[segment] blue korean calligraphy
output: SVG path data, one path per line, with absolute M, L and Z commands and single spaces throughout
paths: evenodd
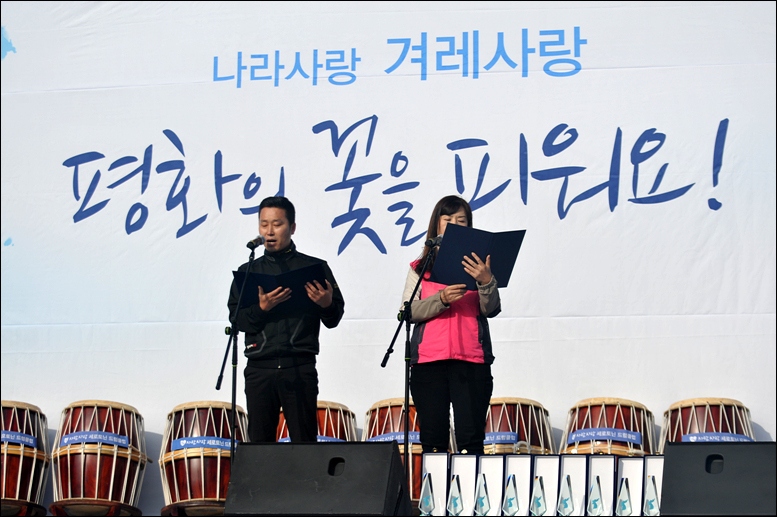
M 529 177 L 542 181 L 562 180 L 557 205 L 558 219 L 565 219 L 573 205 L 591 198 L 604 190 L 608 190 L 608 205 L 611 212 L 617 207 L 619 194 L 623 133 L 620 127 L 616 130 L 610 164 L 608 179 L 576 195 L 566 204 L 566 199 L 570 189 L 570 177 L 586 170 L 585 166 L 573 165 L 529 171 L 529 144 L 522 132 L 519 139 L 519 178 L 520 196 L 524 205 L 528 205 Z M 664 144 L 667 136 L 653 128 L 643 131 L 633 144 L 629 156 L 633 168 L 632 179 L 632 197 L 627 201 L 637 204 L 657 204 L 672 201 L 686 194 L 695 183 L 659 193 L 669 167 L 669 162 L 660 166 L 647 194 L 641 194 L 640 178 L 646 174 L 645 167 L 650 160 L 655 157 Z M 542 152 L 545 157 L 557 156 L 571 147 L 578 139 L 578 131 L 563 123 L 557 125 L 549 131 L 542 144 Z M 719 126 L 713 161 L 713 170 L 719 170 L 725 139 L 728 120 L 724 119 Z M 710 201 L 710 208 L 719 207 L 718 200 Z M 715 184 L 717 176 L 713 171 L 713 183 Z
M 101 178 L 101 174 L 98 168 L 93 176 L 87 189 L 84 199 L 73 218 L 74 224 L 95 214 L 104 208 L 110 200 L 108 199 L 102 200 L 87 208 L 87 205 L 90 201 Z M 80 201 L 79 188 L 79 166 L 105 157 L 100 152 L 86 152 L 67 159 L 63 162 L 63 166 L 68 167 L 73 167 L 73 193 L 76 201 Z
M 644 131 L 637 140 L 634 145 L 631 152 L 631 162 L 634 167 L 632 179 L 632 190 L 635 197 L 628 200 L 633 203 L 652 204 L 666 202 L 681 196 L 687 192 L 693 185 L 693 183 L 671 191 L 659 194 L 654 194 L 660 186 L 669 164 L 667 163 L 663 164 L 658 172 L 648 195 L 639 197 L 638 190 L 639 166 L 653 156 L 663 145 L 666 138 L 665 134 L 656 132 L 655 127 Z M 652 143 L 656 143 L 656 145 L 650 149 L 643 151 L 644 147 Z
M 713 187 L 717 187 L 719 174 L 722 164 L 723 153 L 728 127 L 729 119 L 724 119 L 719 124 L 714 146 L 713 159 Z M 721 208 L 722 204 L 715 198 L 710 198 L 708 201 L 708 206 L 713 210 L 717 210 Z
M 422 238 L 426 232 L 424 231 L 412 237 L 408 236 L 415 222 L 409 215 L 413 208 L 413 204 L 408 201 L 404 200 L 394 203 L 388 207 L 388 211 L 393 212 L 400 212 L 400 215 L 394 224 L 404 227 L 402 236 L 400 242 L 401 246 L 408 246 L 413 244 Z M 407 157 L 402 154 L 402 151 L 397 151 L 393 156 L 390 168 L 390 176 L 394 178 L 398 178 L 402 176 L 408 167 L 409 161 Z M 421 183 L 417 181 L 409 181 L 391 187 L 383 191 L 383 195 L 394 195 L 414 189 Z M 399 163 L 402 163 L 402 168 L 398 169 Z
M 361 176 L 351 177 L 350 172 L 355 160 L 359 139 L 355 138 L 345 162 L 343 170 L 342 181 L 330 185 L 324 190 L 327 192 L 350 189 L 351 191 L 347 211 L 334 219 L 332 223 L 332 229 L 347 223 L 352 223 L 348 229 L 338 248 L 338 255 L 344 251 L 357 234 L 361 234 L 367 237 L 381 253 L 387 254 L 385 246 L 375 230 L 365 225 L 371 213 L 370 208 L 356 208 L 356 204 L 364 186 L 382 177 L 381 173 L 366 174 Z M 330 120 L 315 124 L 312 129 L 314 134 L 330 131 L 331 145 L 334 156 L 338 157 L 342 146 L 353 132 L 363 124 L 368 123 L 369 131 L 365 148 L 365 157 L 369 156 L 378 120 L 378 116 L 374 115 L 357 122 L 344 131 L 341 136 L 335 122 Z
M 176 233 L 176 238 L 180 238 L 188 233 L 204 222 L 207 217 L 207 214 L 189 223 L 187 222 L 188 216 L 188 206 L 186 198 L 190 186 L 191 180 L 188 175 L 184 180 L 181 189 L 175 192 L 182 178 L 185 167 L 183 160 L 171 160 L 159 164 L 156 168 L 156 172 L 159 174 L 174 170 L 178 170 L 177 174 L 172 187 L 168 194 L 166 205 L 167 211 L 171 211 L 181 205 L 183 213 L 183 223 Z M 170 130 L 164 130 L 163 132 L 176 148 L 183 157 L 184 155 L 183 145 L 175 133 Z
M 362 59 L 357 56 L 356 48 L 351 48 L 348 54 L 343 50 L 329 50 L 319 53 L 319 49 L 314 49 L 310 52 L 294 51 L 293 65 L 287 55 L 278 50 L 270 52 L 245 54 L 241 51 L 237 52 L 234 68 L 229 59 L 224 58 L 220 61 L 218 56 L 213 57 L 213 82 L 229 82 L 234 80 L 236 88 L 242 89 L 244 81 L 273 81 L 273 87 L 279 87 L 281 80 L 310 81 L 311 86 L 317 86 L 322 73 L 330 84 L 337 86 L 349 85 L 355 82 L 357 65 Z M 287 69 L 287 62 L 291 71 L 283 76 L 280 71 Z
M 657 128 L 648 128 L 627 139 L 621 127 L 615 128 L 608 170 L 598 172 L 575 159 L 583 150 L 578 129 L 565 123 L 553 125 L 541 142 L 529 141 L 524 133 L 519 133 L 517 162 L 499 182 L 489 181 L 488 168 L 491 157 L 487 141 L 480 138 L 464 138 L 451 141 L 444 148 L 428 149 L 428 153 L 454 152 L 453 174 L 448 177 L 452 187 L 467 200 L 474 211 L 503 199 L 519 199 L 525 207 L 529 204 L 530 181 L 558 183 L 557 216 L 562 221 L 581 203 L 597 202 L 614 212 L 619 203 L 622 161 L 628 160 L 632 168 L 629 202 L 635 205 L 656 205 L 675 201 L 685 195 L 697 182 L 677 183 L 677 179 L 686 177 L 661 158 L 669 136 Z M 391 149 L 391 160 L 376 164 L 371 152 L 377 140 L 378 116 L 374 114 L 360 119 L 341 130 L 336 121 L 327 119 L 312 126 L 313 134 L 325 136 L 333 156 L 339 163 L 334 181 L 324 188 L 324 193 L 347 193 L 347 203 L 330 224 L 333 229 L 344 227 L 344 232 L 338 246 L 338 255 L 342 254 L 356 238 L 365 238 L 381 254 L 387 254 L 387 243 L 412 246 L 425 236 L 425 227 L 417 225 L 413 194 L 421 184 L 423 171 L 414 170 L 412 157 L 402 149 Z M 163 180 L 169 188 L 164 205 L 167 212 L 177 212 L 181 218 L 175 232 L 176 239 L 188 235 L 206 222 L 208 214 L 197 208 L 191 209 L 188 195 L 196 179 L 186 169 L 184 143 L 175 131 L 164 129 L 164 142 L 146 142 L 131 155 L 106 158 L 107 152 L 91 151 L 77 153 L 61 162 L 72 176 L 73 223 L 81 223 L 100 214 L 110 214 L 118 205 L 110 205 L 112 192 L 135 190 L 124 220 L 125 234 L 132 235 L 142 230 L 157 211 L 147 196 L 151 185 Z M 257 215 L 260 200 L 268 195 L 286 195 L 286 167 L 280 165 L 271 172 L 235 171 L 220 149 L 213 156 L 213 182 L 216 206 L 220 214 L 239 191 L 246 203 L 236 207 L 244 216 Z M 718 187 L 729 124 L 728 118 L 719 121 L 712 151 L 712 187 Z M 373 217 L 375 204 L 385 200 L 385 210 L 392 214 L 393 238 L 391 229 L 381 228 Z M 710 209 L 719 210 L 723 203 L 711 196 L 707 201 Z M 543 168 L 543 161 L 552 158 L 561 165 Z M 475 166 L 469 163 L 474 156 L 480 162 L 475 176 Z M 160 152 L 169 159 L 158 164 Z M 273 189 L 261 196 L 270 184 Z M 591 177 L 601 178 L 591 184 Z M 278 173 L 277 190 L 274 177 Z
M 223 171 L 223 158 L 222 153 L 219 149 L 214 156 L 214 186 L 219 212 L 222 212 L 223 198 L 223 187 L 228 183 L 236 181 L 242 177 L 242 174 L 232 174 L 224 176 Z M 255 198 L 262 184 L 261 177 L 252 172 L 245 181 L 243 188 L 243 198 L 247 201 Z M 274 196 L 285 196 L 285 175 L 284 168 L 281 167 L 280 172 L 278 189 Z M 259 210 L 259 202 L 253 206 L 240 208 L 240 212 L 246 215 L 258 214 Z
M 484 153 L 478 173 L 475 189 L 469 201 L 470 206 L 473 212 L 496 199 L 508 186 L 511 180 L 506 181 L 483 196 L 478 197 L 484 181 L 490 159 L 489 153 Z M 487 141 L 479 139 L 464 139 L 452 142 L 447 145 L 448 150 L 456 151 L 488 145 Z M 455 156 L 455 168 L 456 188 L 459 194 L 463 194 L 465 190 L 462 165 L 462 161 L 458 151 Z

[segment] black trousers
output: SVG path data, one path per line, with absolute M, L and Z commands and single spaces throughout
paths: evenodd
M 484 450 L 485 428 L 487 413 L 493 388 L 493 382 L 490 365 L 454 360 L 447 360 L 413 365 L 411 369 L 411 392 L 418 416 L 423 452 L 447 451 L 450 433 L 450 405 L 453 405 L 456 444 L 459 451 L 465 450 L 469 453 L 482 454 Z
M 258 368 L 248 365 L 245 369 L 245 388 L 249 426 L 248 431 L 251 442 L 275 442 L 281 407 L 289 432 L 289 436 L 292 442 L 317 442 L 317 409 L 318 379 L 315 362 L 301 365 L 284 368 Z

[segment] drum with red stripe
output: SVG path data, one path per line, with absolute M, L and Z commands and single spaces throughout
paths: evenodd
M 50 507 L 51 512 L 56 515 L 120 513 L 124 515 L 140 515 L 138 503 L 147 462 L 144 425 L 143 418 L 134 407 L 121 403 L 96 400 L 74 402 L 63 410 L 52 456 L 54 487 L 54 502 Z
M 628 400 L 615 398 L 594 398 L 581 401 L 570 409 L 565 429 L 559 449 L 561 454 L 611 454 L 625 456 L 641 456 L 655 454 L 655 433 L 652 413 L 642 404 Z
M 48 429 L 46 416 L 35 405 L 14 401 L 2 401 L 2 450 L 0 454 L 0 470 L 2 474 L 1 486 L 2 494 L 2 515 L 46 515 L 46 509 L 40 504 L 43 498 L 50 459 L 48 452 Z
M 188 515 L 223 512 L 230 477 L 232 432 L 232 407 L 230 403 L 215 401 L 198 401 L 177 405 L 168 415 L 160 456 L 160 466 L 166 507 L 161 510 L 163 515 L 183 513 Z M 246 412 L 238 405 L 235 417 L 235 442 L 242 442 L 248 440 Z
M 317 441 L 356 441 L 355 414 L 347 407 L 338 403 L 318 400 L 317 405 Z M 281 409 L 277 431 L 276 439 L 280 442 L 290 441 L 289 433 L 285 418 Z
M 736 400 L 724 398 L 698 398 L 685 400 L 672 404 L 664 414 L 660 446 L 659 450 L 663 453 L 666 442 L 753 441 L 754 435 L 749 409 L 742 403 Z
M 491 399 L 486 421 L 484 450 L 485 454 L 553 454 L 555 447 L 547 410 L 538 402 L 527 399 L 506 397 Z

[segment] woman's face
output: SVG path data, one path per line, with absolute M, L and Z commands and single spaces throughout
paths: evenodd
M 443 235 L 448 224 L 454 224 L 462 226 L 468 226 L 467 214 L 463 206 L 460 210 L 453 214 L 449 215 L 445 215 L 441 216 L 438 222 L 438 235 Z

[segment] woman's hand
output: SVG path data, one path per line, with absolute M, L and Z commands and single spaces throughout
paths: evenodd
M 472 255 L 473 259 L 465 255 L 462 263 L 466 272 L 472 276 L 479 284 L 484 285 L 489 283 L 492 277 L 490 265 L 490 255 L 486 256 L 485 264 L 473 251 Z
M 466 284 L 457 284 L 455 285 L 447 286 L 442 290 L 440 292 L 440 297 L 443 304 L 448 306 L 462 298 L 466 292 Z

